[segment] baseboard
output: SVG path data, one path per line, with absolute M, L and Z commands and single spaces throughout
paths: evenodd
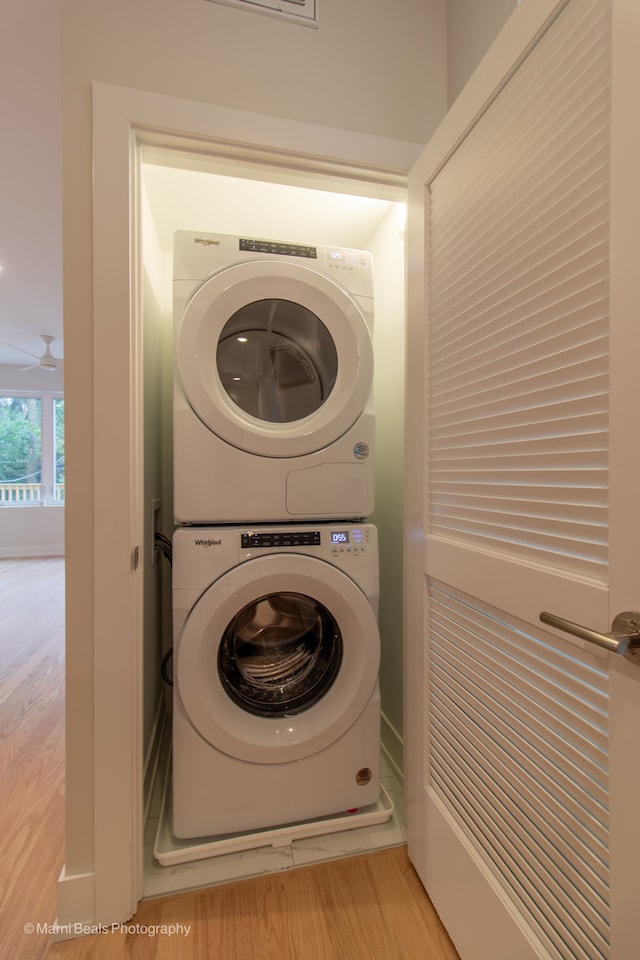
M 84 935 L 93 924 L 94 908 L 94 873 L 67 875 L 63 867 L 57 886 L 57 910 L 56 919 L 48 931 L 53 943 Z
M 64 557 L 64 544 L 50 544 L 48 545 L 18 545 L 0 546 L 0 559 L 21 559 L 51 557 Z
M 381 741 L 382 753 L 392 769 L 394 775 L 399 782 L 404 785 L 403 763 L 404 761 L 404 743 L 402 737 L 391 723 L 383 712 L 381 716 Z
M 97 924 L 94 918 L 95 905 L 94 898 L 95 873 L 67 875 L 64 867 L 58 880 L 57 891 L 57 913 L 55 922 L 46 929 L 54 943 L 94 933 L 108 932 L 110 926 Z M 145 824 L 156 778 L 167 715 L 164 694 L 158 698 L 149 745 L 145 756 L 143 777 L 144 787 L 144 820 Z

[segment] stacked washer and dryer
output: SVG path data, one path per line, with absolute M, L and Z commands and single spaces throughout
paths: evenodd
M 182 839 L 238 833 L 330 816 L 377 803 L 380 790 L 379 633 L 378 629 L 379 565 L 376 527 L 365 522 L 374 505 L 373 316 L 373 279 L 370 253 L 351 250 L 179 231 L 174 246 L 174 494 L 173 587 L 174 669 L 173 738 L 173 833 Z

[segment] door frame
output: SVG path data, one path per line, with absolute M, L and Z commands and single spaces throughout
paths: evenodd
M 77 789 L 82 778 L 73 763 L 93 769 L 93 849 L 84 851 L 86 861 L 93 863 L 93 872 L 65 875 L 59 881 L 58 924 L 80 918 L 106 924 L 128 920 L 134 913 L 143 890 L 143 756 L 142 733 L 143 673 L 142 654 L 144 545 L 142 347 L 142 266 L 139 174 L 141 151 L 176 151 L 176 164 L 188 160 L 194 167 L 298 185 L 397 200 L 406 198 L 407 173 L 423 145 L 292 121 L 96 82 L 92 88 L 93 128 L 93 319 L 94 616 L 91 642 L 93 701 L 88 714 L 72 719 L 93 729 L 91 756 L 68 757 L 67 792 Z M 114 709 L 114 689 L 119 691 L 118 706 Z

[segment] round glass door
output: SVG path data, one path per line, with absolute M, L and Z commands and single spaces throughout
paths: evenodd
M 338 358 L 334 342 L 325 326 L 317 316 L 300 304 L 280 299 L 263 299 L 243 306 L 225 324 L 218 344 L 216 362 L 221 383 L 232 401 L 248 414 L 268 423 L 287 423 L 308 417 L 325 402 L 334 386 L 338 371 Z
M 272 554 L 243 562 L 220 577 L 208 587 L 190 611 L 175 644 L 174 695 L 179 696 L 190 722 L 207 743 L 228 755 L 251 762 L 266 763 L 293 762 L 327 747 L 347 731 L 365 708 L 376 685 L 380 654 L 380 641 L 376 617 L 369 600 L 357 584 L 331 564 L 314 557 L 286 554 Z
M 373 352 L 371 336 L 363 311 L 342 287 L 310 268 L 296 264 L 259 260 L 233 265 L 208 278 L 193 294 L 177 323 L 175 346 L 176 369 L 187 401 L 201 421 L 221 439 L 252 454 L 271 457 L 299 457 L 320 450 L 337 440 L 357 421 L 369 399 L 373 376 Z
M 248 604 L 234 617 L 224 632 L 218 653 L 218 671 L 224 688 L 233 701 L 254 715 L 284 717 L 294 715 L 314 705 L 330 688 L 338 672 L 342 658 L 342 640 L 339 628 L 331 613 L 319 602 L 304 594 L 282 592 L 266 595 Z

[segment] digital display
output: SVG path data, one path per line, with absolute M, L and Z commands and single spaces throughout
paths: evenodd
M 349 535 L 348 531 L 331 531 L 331 544 L 345 544 L 349 543 Z

